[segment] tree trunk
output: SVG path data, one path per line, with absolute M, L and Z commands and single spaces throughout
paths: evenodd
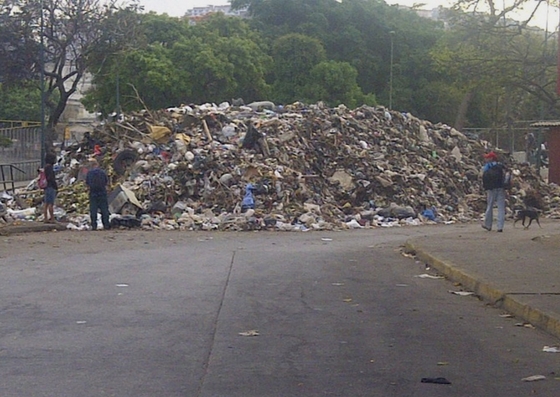
M 474 91 L 472 89 L 465 93 L 459 106 L 455 122 L 454 128 L 457 130 L 462 131 L 465 126 L 467 119 L 467 114 L 469 107 L 470 103 L 474 96 Z

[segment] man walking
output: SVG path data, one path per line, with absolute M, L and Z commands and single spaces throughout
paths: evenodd
M 97 230 L 97 217 L 98 211 L 101 212 L 101 217 L 104 230 L 105 229 L 110 229 L 107 190 L 107 188 L 109 181 L 107 174 L 99 166 L 97 160 L 92 159 L 90 163 L 91 167 L 90 171 L 86 174 L 86 184 L 89 190 L 90 210 L 90 215 L 92 230 Z
M 498 209 L 497 220 L 497 231 L 502 233 L 505 220 L 505 199 L 504 178 L 505 174 L 503 164 L 499 163 L 497 155 L 493 152 L 490 152 L 483 156 L 486 162 L 483 168 L 483 187 L 486 191 L 487 195 L 487 205 L 484 222 L 482 226 L 485 229 L 489 231 L 492 229 L 493 217 L 493 209 L 495 203 Z

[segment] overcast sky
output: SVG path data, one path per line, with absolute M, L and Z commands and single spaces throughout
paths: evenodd
M 229 4 L 229 0 L 140 0 L 146 11 L 154 11 L 158 13 L 166 13 L 172 16 L 183 16 L 187 10 L 197 7 L 212 5 L 225 5 Z M 548 13 L 548 31 L 555 31 L 558 25 L 558 11 L 557 7 L 551 6 L 547 14 L 546 7 L 547 2 L 542 2 L 544 3 L 540 9 L 538 17 L 539 21 L 538 25 L 544 29 L 546 25 L 546 17 Z M 416 3 L 426 4 L 423 8 L 428 9 L 434 8 L 440 5 L 445 6 L 449 6 L 451 0 L 385 0 L 389 4 L 400 4 L 410 6 Z M 507 6 L 511 0 L 503 0 Z

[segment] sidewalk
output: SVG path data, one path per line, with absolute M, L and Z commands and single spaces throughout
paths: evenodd
M 471 291 L 485 300 L 515 316 L 560 338 L 560 221 L 541 219 L 542 229 L 533 223 L 529 230 L 523 230 L 519 221 L 515 229 L 511 221 L 507 221 L 503 233 L 485 231 L 478 224 L 466 225 L 463 232 L 448 233 L 436 236 L 410 239 L 405 246 L 407 252 L 416 254 L 418 259 L 429 265 L 450 280 L 462 284 L 453 290 Z

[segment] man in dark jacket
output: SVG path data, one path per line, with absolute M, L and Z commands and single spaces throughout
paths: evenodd
M 88 172 L 86 176 L 86 184 L 89 190 L 90 210 L 90 217 L 92 230 L 97 230 L 97 217 L 98 211 L 101 212 L 101 216 L 104 229 L 110 229 L 107 190 L 107 188 L 109 181 L 107 174 L 99 166 L 97 160 L 93 159 L 90 164 L 92 168 Z
M 483 187 L 486 191 L 487 195 L 487 205 L 484 222 L 482 226 L 485 229 L 489 231 L 492 229 L 493 217 L 493 209 L 495 203 L 498 209 L 497 218 L 497 231 L 502 233 L 505 220 L 505 200 L 504 177 L 504 168 L 502 164 L 498 162 L 498 158 L 495 152 L 490 152 L 483 156 L 486 162 L 483 168 Z
M 54 212 L 54 205 L 57 194 L 58 188 L 56 180 L 55 172 L 53 167 L 56 162 L 56 155 L 52 153 L 48 153 L 45 157 L 45 164 L 44 171 L 47 182 L 47 187 L 45 188 L 44 205 L 43 214 L 45 223 L 55 223 Z

